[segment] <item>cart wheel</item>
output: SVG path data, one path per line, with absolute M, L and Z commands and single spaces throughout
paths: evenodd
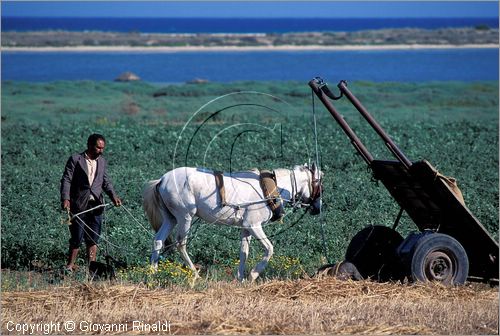
M 421 281 L 437 281 L 447 285 L 461 285 L 465 283 L 468 275 L 469 263 L 467 255 L 464 249 L 460 243 L 452 237 L 445 234 L 434 233 L 425 236 L 417 242 L 412 258 L 411 265 L 411 273 L 414 280 Z
M 363 278 L 371 278 L 380 281 L 398 280 L 402 278 L 403 274 L 402 268 L 396 253 L 396 249 L 403 240 L 400 234 L 396 231 L 388 227 L 382 226 L 368 226 L 356 234 L 352 239 L 346 251 L 345 260 L 354 264 L 357 268 Z

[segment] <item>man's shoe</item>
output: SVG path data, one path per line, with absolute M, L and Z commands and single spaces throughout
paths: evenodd
M 74 271 L 73 268 L 72 268 L 68 266 L 63 266 L 62 269 L 62 274 L 65 275 L 72 275 Z

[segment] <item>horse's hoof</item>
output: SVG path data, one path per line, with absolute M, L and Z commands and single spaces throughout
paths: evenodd
M 194 288 L 195 285 L 198 279 L 200 279 L 202 278 L 198 275 L 194 276 L 193 278 L 189 279 L 189 284 L 190 288 Z
M 241 283 L 245 282 L 246 281 L 246 277 L 245 276 L 243 272 L 243 274 L 239 272 L 238 273 L 236 277 L 236 280 Z
M 249 281 L 252 283 L 254 283 L 259 276 L 259 273 L 255 272 L 251 272 L 249 277 Z

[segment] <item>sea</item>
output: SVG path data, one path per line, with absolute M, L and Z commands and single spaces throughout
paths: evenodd
M 335 82 L 341 79 L 352 81 L 362 80 L 379 82 L 388 81 L 416 82 L 431 81 L 466 81 L 499 80 L 499 48 L 487 49 L 450 49 L 381 50 L 359 51 L 348 50 L 282 51 L 198 51 L 164 52 L 26 52 L 2 51 L 2 80 L 14 80 L 32 82 L 45 82 L 61 80 L 113 80 L 126 71 L 133 72 L 145 81 L 153 83 L 182 83 L 197 78 L 220 82 L 263 80 L 290 80 L 307 81 L 316 76 L 327 78 Z M 48 30 L 138 32 L 145 33 L 277 33 L 307 31 L 351 31 L 392 28 L 415 28 L 434 29 L 452 27 L 498 28 L 498 18 L 471 18 L 355 19 L 166 19 L 114 18 L 110 19 L 96 18 L 10 18 L 2 18 L 2 31 L 17 31 Z

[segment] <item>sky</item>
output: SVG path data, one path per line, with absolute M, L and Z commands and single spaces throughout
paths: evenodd
M 271 17 L 319 17 L 456 17 L 498 17 L 499 6 L 497 1 L 409 1 L 405 0 L 395 1 L 207 1 L 60 1 L 7 1 L 3 0 L 1 4 L 2 16 L 33 17 L 222 17 Z

